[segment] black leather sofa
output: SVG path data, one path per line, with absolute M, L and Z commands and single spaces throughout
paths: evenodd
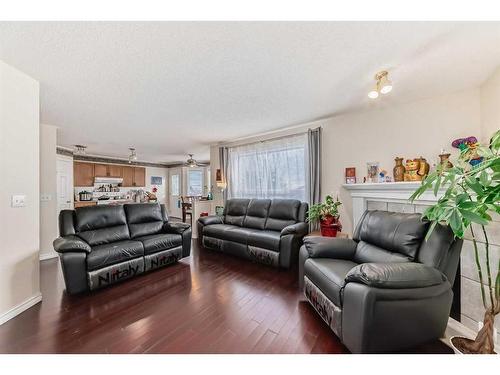
M 223 216 L 211 216 L 199 218 L 197 223 L 198 227 L 198 238 L 203 247 L 242 257 L 276 267 L 288 268 L 297 260 L 298 252 L 303 241 L 303 237 L 308 233 L 308 224 L 305 222 L 309 204 L 290 199 L 229 199 L 226 203 Z
M 190 255 L 191 241 L 191 227 L 186 223 L 170 223 L 164 206 L 156 203 L 134 204 L 85 207 L 61 211 L 59 217 L 59 227 L 60 237 L 55 240 L 53 244 L 60 257 L 67 292 L 73 294 L 97 289 L 170 264 Z
M 378 211 L 366 211 L 351 239 L 307 237 L 300 251 L 299 270 L 299 282 L 307 299 L 342 342 L 354 353 L 364 353 L 400 351 L 442 337 L 446 328 L 453 298 L 452 286 L 457 270 L 462 243 L 461 239 L 456 239 L 449 227 L 438 224 L 426 242 L 425 237 L 429 228 L 429 222 L 422 221 L 420 214 L 407 214 Z

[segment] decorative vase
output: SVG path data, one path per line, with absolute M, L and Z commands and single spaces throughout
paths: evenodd
M 338 217 L 333 217 L 335 216 L 328 215 L 321 219 L 320 223 L 321 235 L 325 237 L 336 237 L 338 232 L 342 231 L 342 226 L 340 222 Z
M 447 168 L 452 168 L 453 166 L 453 164 L 449 161 L 450 153 L 439 154 L 440 162 L 440 164 Z
M 403 162 L 403 158 L 397 157 L 395 159 L 396 164 L 393 170 L 394 181 L 397 182 L 402 182 L 404 179 L 405 168 L 402 162 Z

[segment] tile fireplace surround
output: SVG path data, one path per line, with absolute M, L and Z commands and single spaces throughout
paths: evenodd
M 408 199 L 421 183 L 419 182 L 394 182 L 387 183 L 344 184 L 343 187 L 350 193 L 352 201 L 353 229 L 356 226 L 365 210 L 380 210 L 411 213 L 421 213 L 430 205 L 434 204 L 445 191 L 439 190 L 437 197 L 430 191 L 426 192 L 415 203 L 410 203 Z M 460 284 L 460 323 L 471 331 L 478 332 L 478 322 L 482 321 L 484 311 L 481 302 L 479 281 L 475 265 L 473 247 L 469 234 L 465 239 L 461 255 Z M 490 243 L 490 262 L 492 269 L 496 269 L 500 255 L 500 216 L 496 215 L 493 222 L 488 227 L 488 232 Z M 495 326 L 500 332 L 500 318 L 495 321 Z M 480 252 L 484 257 L 484 251 L 480 250 L 484 245 L 484 241 L 479 242 Z M 497 334 L 497 343 L 500 343 L 500 334 Z M 482 264 L 486 264 L 484 258 Z

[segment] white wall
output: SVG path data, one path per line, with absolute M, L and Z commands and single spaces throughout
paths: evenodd
M 152 192 L 153 185 L 151 184 L 151 176 L 159 177 L 163 177 L 163 181 L 162 185 L 154 185 L 158 188 L 158 192 L 156 194 L 159 202 L 163 204 L 169 204 L 167 199 L 168 195 L 168 168 L 150 167 L 146 167 L 146 190 Z
M 0 187 L 0 323 L 14 316 L 41 299 L 39 277 L 39 118 L 39 83 L 0 60 L 0 167 L 2 179 Z M 11 196 L 15 194 L 26 195 L 26 207 L 11 208 Z
M 279 132 L 273 132 L 263 136 L 259 136 L 225 144 L 229 146 L 303 131 L 307 129 L 322 126 L 323 130 L 322 181 L 322 196 L 338 193 L 343 204 L 341 208 L 341 220 L 345 232 L 352 232 L 352 210 L 349 194 L 342 187 L 346 167 L 356 167 L 357 179 L 361 182 L 366 174 L 366 162 L 379 161 L 381 169 L 387 170 L 391 176 L 395 157 L 400 156 L 405 158 L 425 157 L 431 165 L 437 162 L 441 148 L 452 152 L 451 142 L 458 137 L 473 135 L 480 136 L 480 99 L 479 88 L 402 105 L 337 116 L 299 126 Z M 219 166 L 217 146 L 211 146 L 211 156 L 212 176 L 215 182 L 215 171 Z
M 500 129 L 500 65 L 491 77 L 484 82 L 480 89 L 481 103 L 481 124 L 483 136 L 481 141 L 485 142 L 489 141 L 489 137 L 496 131 Z
M 343 203 L 341 210 L 341 220 L 345 231 L 352 232 L 352 213 L 350 195 L 342 186 L 346 167 L 356 167 L 356 173 L 360 183 L 366 174 L 366 162 L 378 161 L 381 168 L 392 174 L 395 156 L 407 158 L 424 157 L 431 165 L 436 164 L 441 148 L 456 155 L 457 151 L 451 147 L 451 143 L 455 138 L 473 135 L 480 136 L 480 112 L 479 89 L 475 89 L 380 110 L 376 110 L 336 117 L 317 123 L 323 125 L 322 190 L 323 195 L 338 192 Z
M 56 256 L 55 252 L 52 245 L 53 240 L 58 236 L 57 209 L 57 202 L 56 159 L 57 127 L 45 124 L 40 124 L 40 197 L 45 196 L 48 200 L 40 200 L 40 258 L 45 259 Z

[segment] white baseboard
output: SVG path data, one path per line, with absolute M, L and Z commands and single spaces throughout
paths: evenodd
M 41 293 L 37 293 L 37 294 L 31 297 L 25 301 L 18 305 L 12 308 L 6 312 L 0 315 L 0 325 L 15 317 L 36 304 L 42 301 L 42 295 Z
M 42 261 L 44 260 L 56 258 L 58 255 L 58 254 L 54 252 L 50 252 L 48 253 L 40 253 L 39 260 Z

